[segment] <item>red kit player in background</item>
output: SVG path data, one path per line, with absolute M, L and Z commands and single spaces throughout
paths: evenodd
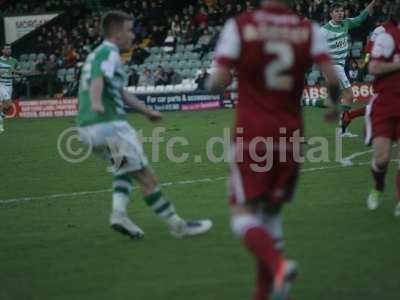
M 376 94 L 368 106 L 366 114 L 367 141 L 372 142 L 373 150 L 372 171 L 375 185 L 370 194 L 367 201 L 368 208 L 372 210 L 376 209 L 379 205 L 381 201 L 385 183 L 385 177 L 388 165 L 390 161 L 392 144 L 400 141 L 400 37 L 400 6 L 398 3 L 392 10 L 392 19 L 385 24 L 385 31 L 381 32 L 376 38 L 371 53 L 371 61 L 369 65 L 369 70 L 370 74 L 375 75 L 374 86 L 374 90 Z M 395 216 L 400 217 L 400 169 L 398 169 L 396 182 L 397 188 L 397 204 L 395 208 Z
M 396 9 L 390 9 L 389 16 L 389 20 L 384 22 L 373 31 L 369 39 L 365 48 L 366 54 L 365 62 L 369 64 L 371 52 L 375 41 L 378 35 L 386 31 L 386 29 L 392 27 L 394 22 L 396 22 Z M 350 110 L 343 113 L 342 122 L 342 131 L 345 132 L 347 128 L 354 119 L 365 116 L 366 110 L 366 106 L 359 108 Z
M 282 249 L 283 236 L 282 231 L 281 210 L 284 203 L 291 200 L 296 185 L 299 168 L 293 137 L 302 130 L 301 98 L 304 86 L 305 73 L 313 63 L 318 64 L 328 81 L 328 85 L 333 104 L 325 115 L 328 120 L 335 122 L 338 113 L 337 104 L 340 92 L 338 79 L 332 66 L 327 44 L 319 26 L 301 18 L 291 10 L 285 1 L 261 1 L 261 7 L 257 10 L 245 13 L 235 18 L 228 20 L 221 34 L 215 53 L 216 68 L 209 79 L 208 87 L 211 92 L 222 92 L 231 82 L 231 71 L 236 70 L 238 77 L 238 100 L 234 130 L 235 136 L 232 142 L 232 156 L 230 182 L 230 201 L 232 212 L 231 224 L 233 232 L 241 238 L 245 246 L 257 260 L 258 276 L 253 300 L 287 300 L 290 286 L 296 275 L 296 264 L 283 256 Z M 258 143 L 260 139 L 272 138 L 274 142 Z M 282 137 L 287 141 L 283 144 L 276 142 Z

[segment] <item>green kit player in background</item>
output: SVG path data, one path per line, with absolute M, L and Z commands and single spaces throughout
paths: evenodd
M 338 74 L 342 91 L 342 107 L 344 112 L 350 110 L 353 100 L 353 94 L 350 82 L 347 77 L 345 71 L 345 67 L 346 59 L 348 55 L 350 47 L 348 33 L 352 29 L 361 26 L 372 12 L 377 0 L 373 0 L 361 13 L 360 15 L 354 18 L 348 18 L 344 19 L 344 8 L 342 2 L 335 2 L 330 5 L 330 15 L 331 19 L 327 24 L 323 26 L 322 30 L 328 42 L 330 53 L 334 62 L 334 66 Z M 343 128 L 342 136 L 347 137 L 354 137 L 356 136 L 347 131 Z
M 18 63 L 16 59 L 11 56 L 12 52 L 10 45 L 6 44 L 2 50 L 2 56 L 0 56 L 0 135 L 4 130 L 4 124 L 3 124 L 5 116 L 5 112 L 10 108 L 12 99 L 13 79 L 14 76 L 17 71 Z
M 141 239 L 144 235 L 143 231 L 127 216 L 127 209 L 132 189 L 132 178 L 136 181 L 140 187 L 144 196 L 144 201 L 167 225 L 171 234 L 177 238 L 202 234 L 210 230 L 212 224 L 211 220 L 191 221 L 186 221 L 177 214 L 174 207 L 163 195 L 153 172 L 143 151 L 142 145 L 138 140 L 135 129 L 130 126 L 125 117 L 125 106 L 130 106 L 153 122 L 161 119 L 161 114 L 146 106 L 133 95 L 128 93 L 124 89 L 127 78 L 121 59 L 120 52 L 129 50 L 132 46 L 133 36 L 133 20 L 131 16 L 119 11 L 111 11 L 103 16 L 102 25 L 105 41 L 90 54 L 82 68 L 79 93 L 79 110 L 77 118 L 81 140 L 85 143 L 91 145 L 94 152 L 111 162 L 113 176 L 112 209 L 110 224 L 113 229 L 129 236 L 134 239 Z

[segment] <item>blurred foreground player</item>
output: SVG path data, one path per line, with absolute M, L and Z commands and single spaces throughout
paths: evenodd
M 331 121 L 335 121 L 338 114 L 337 102 L 340 95 L 339 80 L 332 65 L 326 41 L 318 25 L 302 19 L 290 10 L 285 1 L 261 1 L 261 8 L 253 12 L 245 13 L 227 22 L 221 34 L 215 53 L 216 67 L 207 84 L 210 91 L 219 93 L 231 83 L 231 71 L 235 69 L 238 76 L 238 92 L 239 96 L 232 145 L 232 156 L 230 182 L 231 226 L 234 233 L 240 237 L 247 248 L 257 260 L 258 276 L 253 300 L 287 300 L 290 286 L 296 275 L 296 263 L 285 258 L 282 253 L 283 239 L 281 213 L 283 204 L 291 200 L 295 189 L 299 170 L 299 155 L 300 142 L 296 143 L 296 134 L 301 135 L 302 125 L 301 102 L 305 73 L 313 63 L 318 64 L 327 79 L 329 90 L 334 103 L 326 113 L 326 118 Z M 277 141 L 283 137 L 283 144 Z M 267 138 L 273 139 L 272 143 Z
M 367 142 L 372 142 L 373 148 L 372 172 L 375 185 L 370 194 L 367 200 L 367 204 L 370 211 L 375 209 L 380 205 L 385 184 L 385 178 L 391 155 L 392 144 L 400 141 L 400 32 L 400 4 L 393 8 L 392 20 L 385 25 L 385 30 L 377 36 L 372 49 L 371 57 L 371 61 L 369 65 L 369 73 L 375 76 L 374 85 L 374 90 L 376 94 L 368 106 L 366 114 Z M 400 167 L 397 172 L 396 184 L 397 186 L 397 204 L 394 212 L 395 216 L 400 217 Z
M 112 228 L 135 239 L 141 239 L 144 235 L 143 231 L 127 216 L 127 208 L 132 190 L 132 179 L 136 180 L 141 188 L 146 203 L 168 226 L 171 234 L 175 237 L 193 236 L 207 232 L 212 226 L 212 222 L 208 220 L 196 221 L 184 221 L 176 212 L 174 207 L 163 195 L 153 172 L 145 155 L 141 144 L 137 138 L 135 129 L 130 126 L 126 119 L 125 112 L 125 106 L 130 106 L 153 122 L 161 119 L 161 114 L 146 106 L 134 96 L 124 90 L 127 77 L 121 60 L 120 51 L 127 51 L 132 47 L 133 35 L 133 20 L 129 15 L 117 11 L 107 13 L 103 18 L 102 27 L 105 38 L 104 42 L 89 55 L 82 69 L 79 93 L 79 111 L 77 119 L 80 135 L 83 142 L 92 146 L 95 153 L 100 155 L 111 162 L 113 171 L 112 213 L 110 219 L 110 223 Z

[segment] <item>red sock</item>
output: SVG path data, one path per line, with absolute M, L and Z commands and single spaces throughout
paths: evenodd
M 256 290 L 253 296 L 252 300 L 265 300 L 269 294 L 271 290 L 272 278 L 271 274 L 268 269 L 265 268 L 263 264 L 259 261 L 258 260 L 257 269 L 257 275 Z
M 382 170 L 377 169 L 379 168 L 373 167 L 372 170 L 372 172 L 374 180 L 375 185 L 375 189 L 379 191 L 383 191 L 385 186 L 385 183 L 386 169 Z
M 365 116 L 366 111 L 366 107 L 362 107 L 362 108 L 350 110 L 349 112 L 349 116 L 351 120 L 358 117 Z
M 268 271 L 274 274 L 277 262 L 282 258 L 279 251 L 275 249 L 275 242 L 269 233 L 261 226 L 255 226 L 249 229 L 248 229 L 243 238 L 244 243 L 248 249 L 263 265 Z

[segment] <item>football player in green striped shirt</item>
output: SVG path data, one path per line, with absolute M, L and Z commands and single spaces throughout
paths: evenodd
M 350 47 L 348 34 L 351 29 L 361 26 L 372 12 L 377 0 L 373 0 L 360 14 L 360 15 L 354 18 L 344 18 L 344 8 L 342 2 L 334 2 L 330 7 L 330 13 L 331 19 L 327 24 L 323 26 L 322 31 L 327 39 L 331 55 L 334 62 L 334 66 L 338 74 L 342 91 L 342 107 L 344 112 L 350 110 L 353 100 L 353 94 L 351 85 L 345 73 L 345 67 L 346 59 L 348 55 Z M 358 136 L 346 131 L 341 133 L 343 137 L 353 137 Z
M 79 109 L 77 119 L 81 140 L 85 143 L 91 145 L 94 153 L 99 154 L 110 162 L 113 175 L 112 186 L 112 211 L 110 219 L 110 224 L 112 228 L 135 239 L 141 239 L 144 235 L 142 229 L 133 222 L 127 215 L 127 208 L 133 187 L 132 178 L 138 183 L 144 196 L 144 201 L 167 225 L 172 236 L 179 238 L 201 234 L 210 230 L 212 224 L 211 220 L 187 221 L 179 216 L 174 207 L 163 194 L 148 161 L 134 128 L 128 124 L 125 114 L 125 106 L 130 106 L 153 122 L 161 119 L 161 114 L 145 105 L 133 95 L 127 92 L 124 88 L 127 81 L 127 76 L 121 59 L 120 52 L 128 51 L 132 47 L 133 33 L 133 21 L 131 16 L 119 11 L 111 11 L 103 16 L 102 27 L 105 38 L 104 42 L 90 54 L 82 68 L 79 93 Z
M 11 56 L 12 52 L 10 45 L 6 44 L 2 50 L 2 56 L 0 56 L 0 133 L 4 132 L 4 112 L 10 108 L 12 96 L 13 78 L 17 70 L 18 64 L 17 60 Z

